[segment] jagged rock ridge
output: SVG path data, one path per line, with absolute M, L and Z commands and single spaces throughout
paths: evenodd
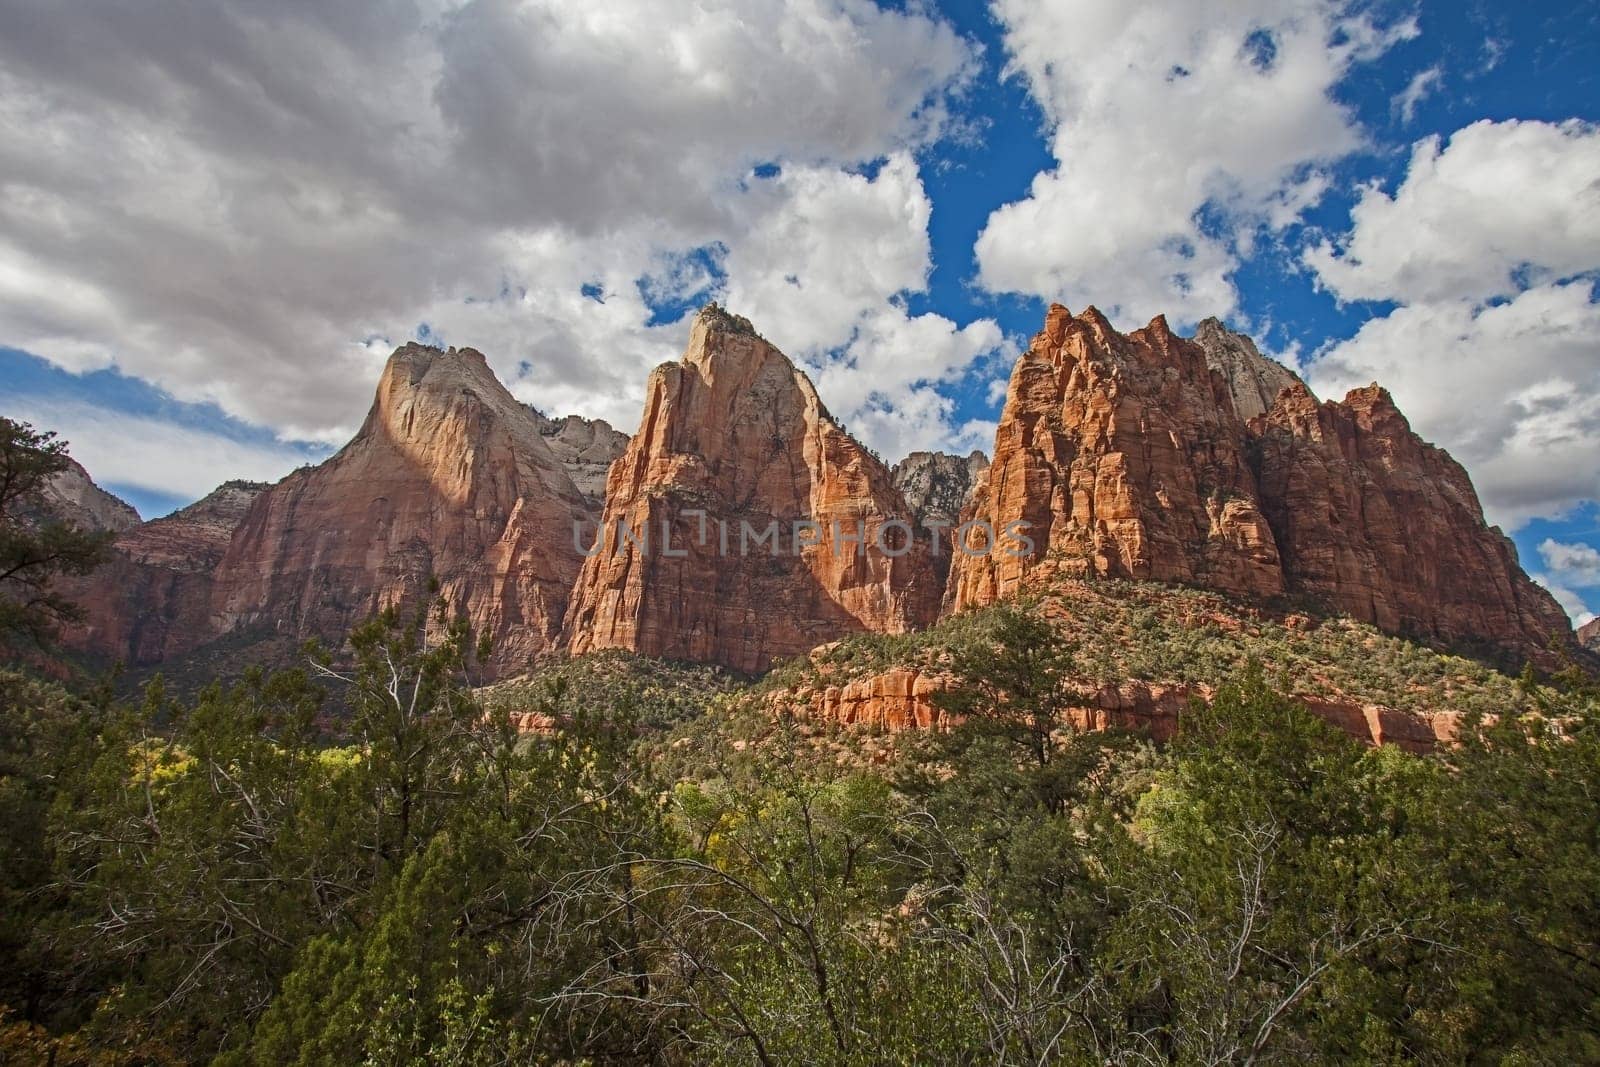
M 935 524 L 953 527 L 969 500 L 979 477 L 989 466 L 988 456 L 976 450 L 964 457 L 941 452 L 915 451 L 891 468 L 892 480 L 919 525 Z
M 1092 307 L 1077 318 L 1057 304 L 1014 368 L 989 470 L 975 491 L 968 517 L 986 522 L 1000 541 L 980 556 L 972 545 L 954 561 L 946 602 L 953 611 L 1011 595 L 1044 560 L 1071 576 L 1100 575 L 1195 584 L 1245 596 L 1272 597 L 1285 591 L 1280 561 L 1245 454 L 1243 426 L 1219 378 L 1212 377 L 1202 348 L 1173 334 L 1162 317 L 1129 336 L 1120 334 Z M 1026 523 L 1032 546 L 1002 536 L 1013 523 Z
M 1014 371 L 988 477 L 979 485 L 968 513 L 1000 529 L 1013 519 L 1030 522 L 1037 546 L 1022 556 L 957 557 L 946 599 L 952 609 L 984 604 L 1015 591 L 1034 575 L 1057 574 L 1162 579 L 1255 597 L 1300 596 L 1392 632 L 1549 662 L 1548 642 L 1574 640 L 1564 612 L 1522 571 L 1510 540 L 1486 522 L 1466 472 L 1448 454 L 1418 439 L 1383 389 L 1358 389 L 1341 402 L 1320 403 L 1297 379 L 1278 392 L 1267 411 L 1241 419 L 1282 377 L 1253 363 L 1252 351 L 1211 327 L 1212 349 L 1233 352 L 1235 373 L 1216 366 L 1205 346 L 1174 336 L 1162 318 L 1125 337 L 1092 308 L 1077 316 L 1056 304 Z
M 745 321 L 712 305 L 696 316 L 684 358 L 652 372 L 639 430 L 611 471 L 595 554 L 585 561 L 565 625 L 573 653 L 616 647 L 663 657 L 716 662 L 744 672 L 764 669 L 778 658 L 802 654 L 826 640 L 854 631 L 902 632 L 933 621 L 939 598 L 925 543 L 901 544 L 898 528 L 884 532 L 884 544 L 901 556 L 879 550 L 878 531 L 893 519 L 910 525 L 911 516 L 886 467 L 836 425 L 807 377 Z M 813 543 L 797 547 L 794 522 L 813 519 L 824 533 Z M 743 532 L 761 533 L 775 524 L 776 543 L 747 541 Z M 832 535 L 835 522 L 842 533 L 863 535 L 860 548 Z
M 1193 340 L 1205 353 L 1207 366 L 1221 376 L 1239 418 L 1248 420 L 1268 411 L 1285 388 L 1306 385 L 1295 373 L 1275 361 L 1262 356 L 1251 337 L 1230 330 L 1213 316 L 1198 324 Z

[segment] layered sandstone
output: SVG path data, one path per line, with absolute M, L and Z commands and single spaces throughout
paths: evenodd
M 950 678 L 938 672 L 903 666 L 836 685 L 817 685 L 781 692 L 772 698 L 773 707 L 805 718 L 896 733 L 907 730 L 951 728 L 960 718 L 940 708 L 935 697 L 950 688 Z M 1061 729 L 1082 732 L 1114 729 L 1140 733 L 1160 742 L 1175 736 L 1180 718 L 1196 701 L 1209 702 L 1216 693 L 1210 685 L 1129 680 L 1114 685 L 1085 680 L 1070 687 L 1076 705 L 1064 712 Z M 1377 704 L 1336 696 L 1332 697 L 1297 697 L 1309 710 L 1359 740 L 1377 747 L 1389 743 L 1411 752 L 1427 752 L 1456 738 L 1459 716 L 1451 712 L 1412 714 Z
M 211 620 L 213 632 L 268 626 L 276 632 L 336 639 L 378 610 L 427 598 L 434 583 L 450 614 L 462 616 L 494 642 L 493 670 L 518 667 L 553 644 L 581 561 L 572 532 L 594 513 L 545 439 L 535 413 L 514 399 L 474 349 L 442 350 L 411 343 L 393 353 L 380 379 L 373 407 L 357 436 L 326 463 L 297 471 L 257 499 L 235 533 L 218 568 Z
M 265 483 L 229 481 L 195 503 L 172 514 L 126 529 L 113 544 L 110 560 L 88 577 L 62 580 L 64 595 L 85 610 L 84 620 L 63 632 L 67 645 L 118 659 L 133 667 L 148 666 L 197 647 L 212 636 L 211 601 L 217 570 L 234 532 L 257 497 L 269 488 Z
M 987 477 L 980 481 L 967 517 L 986 524 L 998 541 L 980 556 L 970 541 L 951 570 L 946 604 L 956 611 L 1013 594 L 1037 570 L 1195 584 L 1240 595 L 1268 597 L 1283 593 L 1283 576 L 1276 544 L 1259 504 L 1254 475 L 1244 456 L 1245 431 L 1222 382 L 1211 374 L 1203 348 L 1172 333 L 1162 317 L 1132 335 L 1120 335 L 1094 307 L 1075 317 L 1060 305 L 1052 305 L 1046 323 L 1014 368 Z M 1031 544 L 1005 536 L 1015 523 L 1025 524 Z
M 746 322 L 711 305 L 696 317 L 683 360 L 659 367 L 651 374 L 641 423 L 626 452 L 610 469 L 603 520 L 573 595 L 565 626 L 573 653 L 616 647 L 661 657 L 713 662 L 741 671 L 756 671 L 848 632 L 902 632 L 933 621 L 939 600 L 926 541 L 906 542 L 911 516 L 886 467 L 840 428 L 821 402 L 809 379 Z
M 1600 619 L 1594 619 L 1578 629 L 1577 636 L 1581 645 L 1587 649 L 1600 654 Z
M 136 527 L 119 537 L 112 562 L 69 592 L 88 611 L 84 624 L 67 635 L 74 646 L 139 665 L 159 663 L 236 632 L 341 641 L 349 630 L 385 606 L 421 603 L 436 588 L 450 615 L 462 615 L 495 642 L 492 670 L 520 666 L 553 644 L 580 561 L 571 530 L 595 514 L 547 443 L 539 419 L 504 390 L 478 352 L 409 345 L 394 352 L 381 377 L 373 407 L 357 436 L 325 464 L 300 469 L 273 487 L 234 481 L 175 515 Z
M 1282 554 L 1288 590 L 1387 631 L 1460 645 L 1477 644 L 1543 661 L 1552 637 L 1571 642 L 1569 620 L 1551 595 L 1522 572 L 1513 543 L 1486 520 L 1467 472 L 1445 452 L 1417 437 L 1386 391 L 1376 386 L 1354 390 L 1341 402 L 1319 402 L 1301 385 L 1283 392 L 1269 412 L 1251 421 L 1251 432 L 1265 508 Z
M 945 601 L 952 610 L 981 605 L 1011 594 L 1035 577 L 1053 574 L 1159 579 L 1257 598 L 1295 595 L 1394 632 L 1550 665 L 1550 641 L 1573 644 L 1570 626 L 1552 597 L 1525 575 L 1509 540 L 1487 524 L 1467 474 L 1449 455 L 1417 438 L 1386 392 L 1376 387 L 1354 391 L 1342 402 L 1320 403 L 1297 378 L 1215 323 L 1201 329 L 1203 345 L 1174 336 L 1161 318 L 1129 335 L 1118 334 L 1093 307 L 1076 317 L 1058 304 L 1014 370 L 988 476 L 980 481 L 966 516 L 1002 533 L 1012 523 L 1026 523 L 1033 544 L 956 557 Z

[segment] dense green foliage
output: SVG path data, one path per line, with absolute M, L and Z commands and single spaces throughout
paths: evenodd
M 752 744 L 685 747 L 725 681 L 699 677 L 672 694 L 671 672 L 613 657 L 482 694 L 467 686 L 477 651 L 460 623 L 388 613 L 359 630 L 338 664 L 316 653 L 303 670 L 259 672 L 180 701 L 154 683 L 135 707 L 0 673 L 1 1059 L 60 1063 L 941 1063 L 1594 1062 L 1600 1053 L 1600 704 L 1590 681 L 1523 682 L 1508 713 L 1467 723 L 1460 745 L 1429 757 L 1362 747 L 1278 692 L 1264 670 L 1248 664 L 1161 749 L 1139 738 L 1054 730 L 1078 648 L 1036 612 L 1000 609 L 950 659 L 963 727 L 904 738 L 898 759 L 881 767 L 806 759 L 799 725 L 766 714 Z M 507 714 L 537 708 L 560 727 L 542 736 L 519 736 Z

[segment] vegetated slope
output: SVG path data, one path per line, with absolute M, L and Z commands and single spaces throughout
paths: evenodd
M 1034 597 L 961 612 L 920 633 L 901 635 L 856 634 L 781 666 L 680 733 L 705 756 L 739 741 L 748 745 L 791 727 L 807 737 L 819 760 L 879 762 L 894 754 L 897 733 L 941 716 L 931 699 L 950 651 L 986 641 L 998 613 L 1014 602 L 1053 621 L 1070 652 L 1090 716 L 1078 726 L 1119 726 L 1164 735 L 1195 697 L 1203 698 L 1253 663 L 1260 666 L 1268 683 L 1364 740 L 1394 741 L 1415 749 L 1429 747 L 1436 732 L 1447 737 L 1459 715 L 1496 714 L 1530 705 L 1517 680 L 1476 660 L 1450 655 L 1352 620 L 1266 611 L 1214 592 L 1141 581 L 1055 579 Z

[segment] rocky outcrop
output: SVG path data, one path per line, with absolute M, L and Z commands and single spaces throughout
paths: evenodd
M 510 395 L 474 349 L 442 350 L 412 343 L 393 353 L 381 377 L 373 407 L 356 438 L 323 464 L 297 471 L 255 500 L 220 562 L 212 606 L 213 631 L 269 626 L 278 632 L 337 639 L 378 609 L 427 597 L 432 582 L 451 615 L 465 615 L 477 632 L 493 638 L 495 671 L 522 666 L 554 642 L 581 559 L 574 544 L 573 527 L 593 518 L 593 511 L 549 445 L 534 414 Z
M 1199 346 L 1172 333 L 1162 317 L 1132 335 L 1121 335 L 1092 307 L 1077 317 L 1053 304 L 1045 324 L 1014 368 L 989 470 L 977 488 L 967 516 L 993 532 L 995 544 L 975 544 L 986 535 L 975 527 L 952 567 L 946 602 L 954 611 L 1011 595 L 1037 570 L 1196 584 L 1231 593 L 1267 598 L 1283 593 L 1283 575 L 1274 538 L 1259 505 L 1254 475 L 1246 460 L 1244 425 Z M 1006 536 L 1014 524 L 1025 524 L 1027 541 Z
M 1358 389 L 1341 402 L 1320 403 L 1303 384 L 1217 324 L 1202 329 L 1206 345 L 1175 337 L 1160 318 L 1130 335 L 1118 334 L 1093 307 L 1076 317 L 1058 304 L 1014 370 L 989 473 L 980 483 L 965 517 L 987 523 L 1002 540 L 994 552 L 957 555 L 946 595 L 952 610 L 989 603 L 1051 573 L 1156 579 L 1264 599 L 1293 594 L 1395 633 L 1546 663 L 1551 639 L 1572 644 L 1571 627 L 1553 599 L 1522 572 L 1511 542 L 1488 524 L 1465 471 L 1445 453 L 1417 438 L 1383 389 Z M 1003 531 L 1024 522 L 1033 543 L 1008 553 Z M 1285 382 L 1268 407 L 1248 420 L 1241 418 Z
M 894 486 L 900 491 L 911 514 L 919 526 L 933 525 L 954 528 L 963 509 L 969 501 L 979 477 L 989 466 L 988 456 L 977 450 L 965 457 L 939 452 L 915 451 L 893 466 L 891 473 Z
M 1594 619 L 1578 629 L 1577 636 L 1580 643 L 1583 647 L 1593 652 L 1600 653 L 1600 619 Z
M 836 685 L 816 685 L 779 692 L 770 699 L 771 707 L 803 718 L 893 732 L 918 729 L 947 729 L 957 724 L 960 718 L 938 707 L 935 696 L 951 686 L 948 676 L 909 667 L 898 667 Z M 1205 684 L 1167 683 L 1131 680 L 1116 684 L 1098 684 L 1086 680 L 1070 688 L 1078 703 L 1064 714 L 1061 729 L 1082 732 L 1116 729 L 1137 732 L 1163 742 L 1176 734 L 1179 720 L 1195 700 L 1209 702 L 1216 692 Z M 1374 746 L 1392 744 L 1408 751 L 1425 752 L 1455 739 L 1459 715 L 1449 712 L 1415 715 L 1342 697 L 1312 698 L 1297 697 L 1309 710 L 1358 739 Z
M 132 506 L 98 486 L 83 467 L 75 461 L 69 459 L 66 467 L 49 478 L 39 487 L 36 498 L 27 502 L 20 515 L 24 522 L 36 524 L 53 519 L 71 524 L 83 530 L 121 532 L 137 526 L 141 517 Z
M 85 610 L 84 620 L 65 629 L 63 639 L 69 646 L 123 661 L 131 667 L 149 666 L 192 649 L 212 637 L 211 602 L 217 570 L 234 532 L 257 497 L 269 488 L 265 483 L 229 481 L 200 500 L 168 516 L 144 523 L 122 532 L 113 545 L 110 560 L 87 578 L 63 579 L 63 593 Z
M 823 405 L 808 378 L 746 322 L 711 305 L 696 317 L 684 358 L 652 372 L 640 428 L 609 475 L 603 520 L 573 596 L 565 625 L 572 652 L 619 648 L 662 657 L 712 662 L 753 672 L 848 632 L 901 632 L 932 622 L 939 603 L 926 540 L 906 541 L 911 516 L 887 469 L 839 426 Z
M 1304 384 L 1296 374 L 1275 361 L 1262 356 L 1251 337 L 1230 330 L 1215 318 L 1207 318 L 1198 325 L 1193 340 L 1205 353 L 1207 366 L 1221 378 L 1238 417 L 1247 421 L 1269 410 L 1283 390 Z
M 1513 543 L 1488 524 L 1466 471 L 1442 450 L 1419 439 L 1384 389 L 1374 386 L 1353 391 L 1341 402 L 1319 402 L 1301 385 L 1283 392 L 1269 412 L 1251 421 L 1251 438 L 1266 512 L 1282 554 L 1288 591 L 1319 601 L 1325 608 L 1371 623 L 1386 631 L 1459 645 L 1477 644 L 1543 662 L 1552 636 L 1571 641 L 1569 620 L 1550 594 L 1522 572 Z
M 977 450 L 964 457 L 938 452 L 916 451 L 894 466 L 891 471 L 893 483 L 903 496 L 917 529 L 929 531 L 932 560 L 936 585 L 942 590 L 947 580 L 962 511 L 969 503 L 980 478 L 989 466 L 988 456 Z
M 531 408 L 541 434 L 579 491 L 598 511 L 602 504 L 609 467 L 626 449 L 629 439 L 628 435 L 616 430 L 604 420 L 593 420 L 574 415 L 558 418 L 550 418 Z

